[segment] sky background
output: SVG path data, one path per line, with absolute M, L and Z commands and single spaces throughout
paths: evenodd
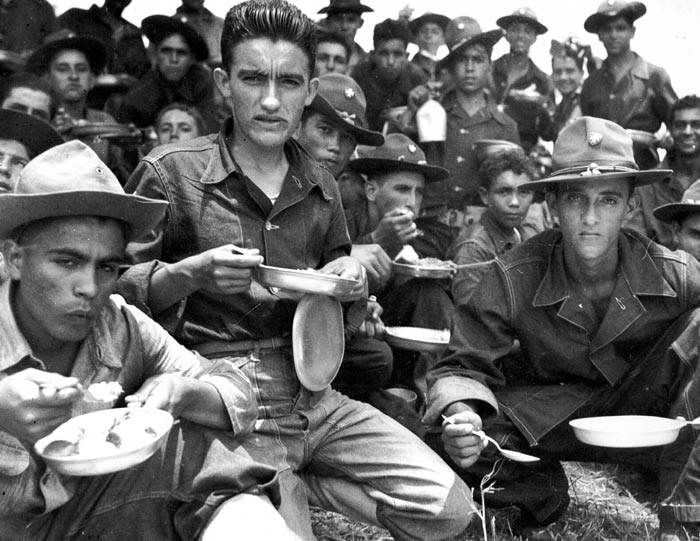
M 646 0 L 647 14 L 636 22 L 637 32 L 631 47 L 650 62 L 665 67 L 677 92 L 681 96 L 692 93 L 700 94 L 700 2 L 696 0 Z M 551 39 L 561 40 L 571 35 L 576 36 L 584 43 L 591 44 L 596 55 L 604 59 L 605 52 L 595 35 L 587 33 L 583 28 L 583 21 L 598 8 L 599 0 L 572 1 L 558 0 L 529 0 L 526 4 L 521 0 L 498 0 L 487 2 L 444 0 L 414 0 L 408 3 L 414 10 L 413 16 L 417 17 L 429 10 L 452 17 L 467 15 L 477 19 L 485 31 L 496 28 L 496 20 L 501 16 L 509 14 L 525 4 L 535 10 L 540 21 L 549 28 L 549 32 L 539 37 L 531 51 L 531 55 L 536 64 L 547 73 L 551 72 L 549 49 Z M 363 4 L 373 7 L 375 11 L 364 15 L 365 23 L 358 33 L 357 40 L 366 50 L 372 49 L 372 30 L 374 25 L 388 17 L 396 18 L 400 9 L 406 5 L 406 0 L 363 0 Z M 125 18 L 138 25 L 143 18 L 158 13 L 171 15 L 180 4 L 180 0 L 133 0 L 124 13 Z M 101 5 L 101 0 L 50 0 L 59 15 L 71 7 L 87 8 L 94 3 Z M 312 18 L 319 19 L 318 10 L 327 5 L 330 0 L 295 0 L 294 4 Z M 217 15 L 223 17 L 229 8 L 239 2 L 230 0 L 206 0 L 205 6 Z M 503 39 L 494 50 L 494 59 L 507 52 L 507 43 Z

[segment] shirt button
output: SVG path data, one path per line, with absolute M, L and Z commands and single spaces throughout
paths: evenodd
M 458 162 L 456 163 L 461 163 L 465 161 L 465 158 L 461 156 L 457 156 L 456 161 Z
M 273 229 L 276 229 L 276 226 L 273 226 L 270 221 L 266 221 L 264 226 L 267 231 L 269 231 Z

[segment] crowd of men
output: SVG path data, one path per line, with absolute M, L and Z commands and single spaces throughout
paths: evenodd
M 451 19 L 435 12 L 416 16 L 407 8 L 374 26 L 371 52 L 354 41 L 370 7 L 359 0 L 330 0 L 315 21 L 286 0 L 247 0 L 218 17 L 199 0 L 184 0 L 173 15 L 149 15 L 138 27 L 121 16 L 131 0 L 114 0 L 56 15 L 45 0 L 0 0 L 0 524 L 0 539 L 312 539 L 310 504 L 388 529 L 396 540 L 449 539 L 459 535 L 479 513 L 478 502 L 520 510 L 513 528 L 524 539 L 556 539 L 570 498 L 564 459 L 641 465 L 658 475 L 659 541 L 700 539 L 700 444 L 691 425 L 671 445 L 625 450 L 585 445 L 576 439 L 568 422 L 577 418 L 629 414 L 692 418 L 700 417 L 700 97 L 677 97 L 667 73 L 632 51 L 636 20 L 647 12 L 641 1 L 606 0 L 581 24 L 607 51 L 602 61 L 577 39 L 552 40 L 551 66 L 536 66 L 529 49 L 549 29 L 528 6 L 504 15 L 486 32 L 473 13 Z M 91 383 L 113 381 L 124 389 L 116 404 L 166 409 L 177 421 L 161 449 L 138 466 L 107 475 L 72 477 L 53 471 L 33 449 L 36 442 L 67 420 Z M 309 314 L 307 297 L 261 284 L 257 269 L 262 265 L 312 270 L 353 283 L 352 290 L 333 301 L 343 310 L 343 328 L 336 337 L 310 332 L 322 356 L 338 341 L 343 345 L 336 369 L 318 388 L 304 380 L 294 337 L 301 317 L 325 325 L 324 313 Z M 386 328 L 450 329 L 450 342 L 443 350 L 389 346 Z M 483 429 L 505 449 L 538 456 L 533 464 L 504 460 L 481 434 Z M 398 272 L 396 261 L 418 268 L 438 263 L 449 276 Z M 492 48 L 504 38 L 511 50 L 492 60 Z M 399 398 L 390 388 L 413 391 L 415 403 Z M 498 489 L 479 494 L 485 475 Z

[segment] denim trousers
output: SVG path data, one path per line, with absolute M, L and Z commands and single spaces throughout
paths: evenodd
M 656 474 L 659 480 L 659 518 L 663 521 L 700 522 L 700 442 L 697 431 L 690 426 L 683 427 L 676 442 L 660 447 L 636 448 L 612 448 L 589 446 L 577 440 L 567 422 L 558 425 L 531 447 L 510 418 L 501 411 L 496 418 L 485 421 L 485 430 L 505 448 L 537 455 L 542 461 L 527 465 L 510 461 L 503 461 L 491 445 L 485 448 L 478 462 L 467 470 L 457 469 L 463 479 L 478 488 L 481 478 L 496 467 L 494 490 L 484 494 L 487 506 L 496 507 L 515 506 L 520 508 L 526 522 L 546 524 L 554 521 L 565 512 L 569 503 L 568 481 L 560 461 L 618 463 L 639 466 Z M 603 387 L 584 407 L 575 412 L 570 418 L 612 415 L 650 415 L 674 418 L 678 415 L 690 420 L 700 415 L 700 372 L 698 365 L 698 337 L 700 333 L 700 310 L 695 310 L 678 319 L 655 344 L 640 357 L 619 385 Z M 432 433 L 426 441 L 445 457 L 439 437 Z M 531 392 L 546 396 L 546 387 L 533 387 Z
M 423 541 L 448 538 L 458 534 L 468 525 L 475 510 L 471 492 L 450 467 L 412 433 L 368 404 L 355 401 L 330 388 L 315 393 L 304 389 L 296 377 L 291 350 L 287 349 L 257 350 L 244 357 L 229 357 L 249 378 L 255 389 L 259 406 L 257 428 L 242 444 L 255 459 L 274 466 L 279 470 L 282 499 L 280 510 L 289 527 L 303 539 L 315 539 L 310 527 L 308 503 L 390 530 L 395 539 Z
M 8 532 L 0 538 L 51 541 L 81 539 L 98 539 L 102 541 L 120 541 L 126 539 L 146 541 L 163 540 L 193 540 L 198 538 L 216 509 L 227 500 L 241 493 L 265 495 L 274 503 L 280 503 L 276 470 L 255 460 L 240 446 L 240 439 L 227 432 L 205 428 L 200 425 L 181 420 L 174 425 L 164 446 L 141 465 L 111 474 L 81 478 L 74 496 L 64 505 L 50 513 L 41 515 L 29 521 L 17 521 L 19 528 L 14 535 Z

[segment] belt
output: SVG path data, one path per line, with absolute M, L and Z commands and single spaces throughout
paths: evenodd
M 292 345 L 292 339 L 290 335 L 283 337 L 275 337 L 266 339 L 258 340 L 224 341 L 216 341 L 204 342 L 191 347 L 194 350 L 206 357 L 224 356 L 231 353 L 239 353 L 263 350 L 267 350 L 283 348 Z

